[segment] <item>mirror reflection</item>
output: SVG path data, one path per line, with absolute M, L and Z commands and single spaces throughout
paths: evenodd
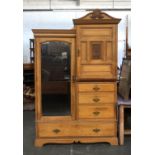
M 41 48 L 41 73 L 42 101 L 42 111 L 43 115 L 54 116 L 59 116 L 70 115 L 71 111 L 70 107 L 71 103 L 70 98 L 70 47 L 69 43 L 56 41 L 52 41 L 54 42 L 48 42 L 42 43 Z

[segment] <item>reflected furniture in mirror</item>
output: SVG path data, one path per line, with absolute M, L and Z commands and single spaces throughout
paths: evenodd
M 42 103 L 42 109 L 43 115 L 56 116 L 61 116 L 70 115 L 70 64 L 70 44 L 66 42 L 60 41 L 49 41 L 51 42 L 46 42 L 42 43 L 41 48 L 41 83 Z
M 94 11 L 81 18 L 73 20 L 74 24 L 74 28 L 70 30 L 37 29 L 33 29 L 35 40 L 35 95 L 36 133 L 35 146 L 40 147 L 48 143 L 72 143 L 77 142 L 86 143 L 107 142 L 116 145 L 118 144 L 117 131 L 116 106 L 117 98 L 117 90 L 116 86 L 117 74 L 117 26 L 120 20 L 110 16 L 100 10 L 94 10 Z

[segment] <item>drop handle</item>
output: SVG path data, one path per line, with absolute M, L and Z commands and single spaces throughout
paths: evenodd
M 94 131 L 93 132 L 97 133 L 100 132 L 100 129 L 96 128 L 92 130 Z
M 97 116 L 101 113 L 97 111 L 96 111 L 92 113 L 96 116 Z
M 92 100 L 95 102 L 99 102 L 101 100 L 97 97 L 96 97 Z
M 95 91 L 97 91 L 101 89 L 97 86 L 96 86 L 92 89 Z
M 52 131 L 56 134 L 57 134 L 62 130 L 57 129 L 53 129 Z

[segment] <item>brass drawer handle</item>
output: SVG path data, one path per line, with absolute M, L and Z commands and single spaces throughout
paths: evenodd
M 94 102 L 99 102 L 100 100 L 100 99 L 96 97 L 96 98 L 93 99 Z
M 93 132 L 97 133 L 100 132 L 100 129 L 96 128 L 97 129 L 93 129 Z
M 101 89 L 97 86 L 96 86 L 92 89 L 95 91 L 97 91 Z
M 96 116 L 100 114 L 100 112 L 96 111 L 92 113 Z
M 56 129 L 52 130 L 55 134 L 59 133 L 61 131 L 59 129 Z

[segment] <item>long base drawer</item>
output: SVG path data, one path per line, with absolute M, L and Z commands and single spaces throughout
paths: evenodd
M 69 123 L 65 122 L 67 123 L 38 123 L 37 128 L 37 133 L 39 137 L 44 137 L 48 138 L 48 137 L 52 138 L 57 137 L 71 137 L 92 136 L 116 136 L 116 123 L 112 122 L 103 123 L 99 123 L 93 122 L 95 123 L 85 123 L 79 124 L 73 123 Z

